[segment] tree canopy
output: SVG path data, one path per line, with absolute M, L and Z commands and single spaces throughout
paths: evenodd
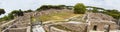
M 19 10 L 15 10 L 10 13 L 17 16 L 23 16 L 23 10 L 22 12 L 20 8 Z
M 25 13 L 32 12 L 34 12 L 30 9 L 26 11 L 24 11 Z
M 74 7 L 74 13 L 79 14 L 84 14 L 86 10 L 86 9 L 85 5 L 81 3 L 77 3 Z
M 5 10 L 4 9 L 0 9 L 0 15 L 5 13 Z
M 50 9 L 62 9 L 66 6 L 64 5 L 42 5 L 41 7 L 36 10 L 37 11 L 45 10 Z
M 119 19 L 120 17 L 120 12 L 117 10 L 113 10 L 115 9 L 111 10 L 106 10 L 102 13 L 107 14 L 115 18 L 115 19 Z
M 14 10 L 6 16 L 5 16 L 1 18 L 0 17 L 0 21 L 5 21 L 9 20 L 14 19 L 15 16 L 23 16 L 23 10 L 22 12 L 20 8 L 19 10 Z
M 111 16 L 115 18 L 115 19 L 119 19 L 120 17 L 120 12 L 118 10 L 112 9 L 106 9 L 98 7 L 88 6 L 85 8 L 93 8 L 93 10 L 90 10 L 94 13 L 96 13 L 100 12 Z M 104 11 L 99 11 L 99 9 L 103 10 Z

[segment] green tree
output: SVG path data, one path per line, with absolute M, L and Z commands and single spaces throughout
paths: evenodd
M 0 15 L 5 13 L 5 10 L 4 9 L 0 9 Z
M 95 6 L 92 11 L 93 12 L 99 12 L 97 8 Z
M 64 9 L 65 5 L 42 5 L 39 9 L 38 7 L 36 11 L 46 10 L 51 9 Z
M 15 10 L 10 13 L 17 16 L 23 16 L 23 11 L 20 10 L 22 9 L 18 10 Z
M 107 14 L 115 18 L 115 19 L 119 19 L 120 17 L 120 12 L 117 10 L 106 10 L 102 13 Z
M 5 17 L 0 18 L 0 21 L 6 21 L 14 19 L 14 16 L 12 14 L 8 14 L 8 16 L 3 16 Z
M 74 7 L 74 13 L 79 14 L 84 14 L 86 10 L 86 9 L 85 5 L 81 3 L 77 3 Z
M 13 14 L 8 14 L 8 18 L 9 20 L 14 19 L 14 18 Z
M 38 11 L 48 9 L 50 8 L 46 5 L 42 5 L 41 7 L 36 10 Z
M 3 20 L 9 20 L 8 17 L 9 16 L 5 16 L 4 15 Z
M 30 9 L 26 11 L 24 11 L 25 13 L 32 12 L 34 12 Z

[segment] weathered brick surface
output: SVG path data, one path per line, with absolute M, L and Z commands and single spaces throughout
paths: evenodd
M 26 32 L 28 30 L 25 28 L 12 28 L 7 31 L 11 32 Z
M 95 22 L 91 21 L 88 29 L 91 30 L 95 29 L 93 28 L 96 24 L 97 28 L 96 27 L 97 30 L 95 31 L 104 31 L 105 29 L 104 30 L 105 26 L 106 25 L 110 25 L 110 30 L 117 30 L 117 26 L 118 27 L 115 23 L 109 22 L 96 22 L 98 21 Z

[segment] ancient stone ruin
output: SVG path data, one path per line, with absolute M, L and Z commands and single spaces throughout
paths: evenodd
M 71 19 L 69 19 L 70 21 L 67 22 L 59 23 L 59 24 L 51 24 L 52 25 L 49 24 L 44 26 L 45 30 L 47 30 L 48 32 L 51 31 L 51 32 L 117 32 L 119 26 L 117 25 L 117 23 L 116 23 L 114 18 L 105 14 L 102 14 L 102 13 L 87 13 L 82 17 L 82 19 L 84 19 L 85 20 L 85 22 L 83 22 L 79 20 L 79 21 L 74 21 L 75 20 L 75 18 L 77 18 L 76 20 L 81 19 L 81 18 L 75 17 L 75 18 L 71 18 L 74 19 L 74 20 L 71 21 Z
M 57 21 L 59 22 L 54 21 L 45 23 L 42 23 L 43 25 L 40 24 L 40 29 L 41 27 L 44 28 L 45 31 L 50 32 L 116 32 L 117 29 L 118 31 L 118 27 L 119 27 L 116 22 L 116 21 L 117 20 L 112 17 L 108 15 L 100 13 L 93 13 L 89 12 L 85 14 L 84 15 L 84 16 L 73 17 L 69 19 L 66 21 L 66 20 L 63 22 Z M 24 13 L 24 16 L 21 16 L 17 17 L 13 20 L 2 25 L 1 24 L 0 31 L 1 32 L 1 31 L 4 32 L 32 32 L 32 28 L 33 26 L 31 21 L 31 17 L 37 18 L 42 15 L 47 14 L 47 15 L 51 13 L 58 13 L 62 11 L 66 11 L 67 12 L 72 10 L 65 10 L 67 9 L 59 10 L 52 9 L 50 10 L 43 11 L 39 12 L 36 12 Z M 38 25 L 37 27 L 39 27 Z

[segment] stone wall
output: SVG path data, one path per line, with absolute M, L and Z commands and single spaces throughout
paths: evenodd
M 11 28 L 6 31 L 13 32 L 31 32 L 31 27 L 29 26 L 25 27 L 23 27 L 17 28 Z
M 54 24 L 50 25 L 50 24 L 44 26 L 45 30 L 48 32 L 56 32 L 57 31 L 58 32 L 62 32 L 60 31 L 65 32 L 87 32 L 87 23 L 80 23 L 82 22 L 75 23 L 71 23 L 63 22 L 65 23 Z M 61 27 L 63 28 L 59 28 L 55 26 L 58 25 L 59 26 L 60 24 L 60 27 L 63 26 Z
M 96 13 L 88 12 L 84 15 L 83 19 L 86 20 L 87 24 L 88 22 L 88 31 L 102 31 L 109 30 L 110 31 L 117 30 L 118 26 L 116 22 L 116 19 L 115 19 L 111 16 L 104 14 L 100 13 Z
M 26 28 L 12 28 L 7 31 L 11 32 L 26 32 L 27 31 Z
M 17 30 L 17 29 L 19 30 L 18 28 L 26 27 L 31 25 L 31 17 L 34 17 L 34 18 L 39 18 L 39 16 L 41 16 L 41 15 L 45 15 L 45 14 L 51 14 L 51 13 L 59 13 L 59 12 L 64 12 L 64 11 L 71 12 L 71 10 L 68 10 L 68 9 L 61 9 L 61 10 L 57 10 L 57 9 L 49 9 L 49 10 L 44 10 L 44 11 L 41 11 L 39 12 L 39 11 L 34 11 L 34 12 L 24 13 L 24 16 L 20 16 L 18 17 L 16 16 L 14 21 L 9 21 L 8 24 L 3 24 L 3 27 L 2 27 L 3 28 L 3 27 L 6 27 L 11 25 L 13 25 L 11 28 L 15 28 L 10 30 L 11 31 L 14 32 L 15 29 Z M 24 31 L 24 29 L 20 31 Z M 9 24 L 9 23 L 12 23 L 12 24 Z M 2 31 L 3 29 L 1 29 Z M 15 23 L 15 24 L 14 23 Z M 14 24 L 14 25 L 13 24 Z M 1 27 L 0 27 L 1 28 Z
M 110 29 L 109 27 L 109 30 L 117 30 L 118 26 L 115 22 L 105 21 L 90 21 L 90 25 L 87 26 L 89 26 L 88 29 L 91 30 L 97 29 L 94 31 L 105 31 L 105 26 L 108 25 L 109 25 Z M 96 26 L 96 28 L 93 27 Z M 108 28 L 108 27 L 107 26 L 107 28 Z

